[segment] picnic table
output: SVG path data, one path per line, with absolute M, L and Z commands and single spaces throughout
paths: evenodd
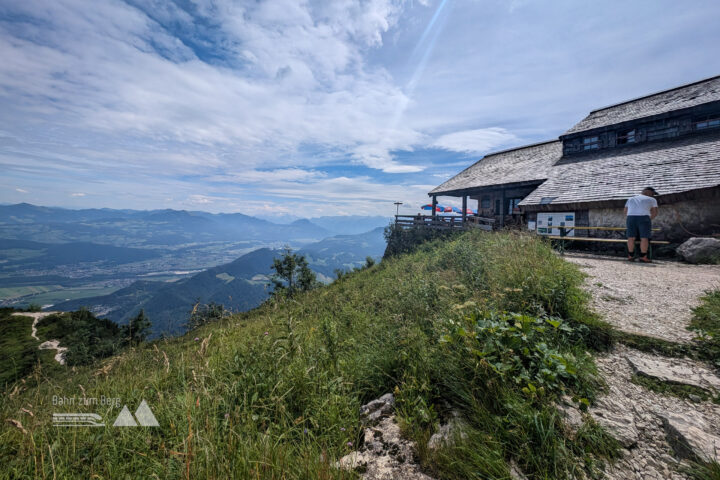
M 559 226 L 554 228 L 560 229 L 560 235 L 547 235 L 546 237 L 551 239 L 560 241 L 560 253 L 564 255 L 565 247 L 565 242 L 570 241 L 600 242 L 609 243 L 626 243 L 628 239 L 612 238 L 588 237 L 582 237 L 568 236 L 568 233 L 573 230 L 602 231 L 624 231 L 627 229 L 623 227 L 584 226 L 575 226 L 571 227 Z M 650 240 L 649 244 L 648 253 L 649 258 L 652 258 L 652 245 L 667 245 L 671 242 L 660 240 Z M 652 232 L 658 232 L 662 230 L 659 228 L 653 228 Z M 639 243 L 640 239 L 636 239 L 636 243 Z

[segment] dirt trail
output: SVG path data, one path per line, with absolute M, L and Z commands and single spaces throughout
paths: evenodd
M 624 448 L 622 458 L 606 470 L 606 478 L 613 480 L 685 480 L 689 478 L 686 472 L 688 459 L 720 460 L 720 406 L 711 400 L 720 395 L 720 378 L 717 371 L 706 363 L 688 359 L 671 358 L 644 353 L 618 343 L 612 350 L 596 357 L 598 368 L 609 388 L 590 409 L 590 415 L 620 441 Z M 620 258 L 571 253 L 564 256 L 567 260 L 578 265 L 588 276 L 584 286 L 593 296 L 593 308 L 618 330 L 678 343 L 691 343 L 696 335 L 687 329 L 692 316 L 692 309 L 700 304 L 700 297 L 707 291 L 720 288 L 720 266 L 698 266 L 666 261 L 657 261 L 651 264 L 632 263 Z M 666 391 L 659 393 L 643 386 L 642 378 L 657 384 L 699 389 L 704 395 L 694 394 L 687 398 L 679 398 Z
M 31 328 L 31 334 L 32 338 L 39 341 L 40 340 L 37 336 L 37 325 L 38 321 L 45 317 L 62 312 L 51 311 L 53 312 L 23 312 L 15 313 L 12 315 L 34 318 Z M 54 357 L 55 360 L 62 365 L 65 365 L 64 353 L 68 349 L 65 347 L 59 347 L 59 340 L 49 340 L 40 344 L 38 348 L 40 350 L 53 349 L 57 351 L 56 355 Z
M 720 265 L 692 265 L 666 261 L 657 261 L 651 264 L 633 263 L 621 258 L 589 255 L 572 253 L 564 255 L 567 260 L 580 266 L 589 277 L 586 281 L 586 287 L 592 293 L 594 309 L 619 330 L 675 342 L 688 343 L 696 336 L 686 328 L 692 316 L 692 309 L 700 303 L 699 297 L 706 291 L 720 288 Z

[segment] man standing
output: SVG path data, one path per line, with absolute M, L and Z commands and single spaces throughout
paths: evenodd
M 651 220 L 657 216 L 658 210 L 658 204 L 654 197 L 658 194 L 653 187 L 646 187 L 641 194 L 628 199 L 624 211 L 627 218 L 626 222 L 627 226 L 627 238 L 628 260 L 634 261 L 635 238 L 639 237 L 640 241 L 641 261 L 647 263 L 651 262 L 647 255 L 648 255 L 649 240 L 651 235 Z

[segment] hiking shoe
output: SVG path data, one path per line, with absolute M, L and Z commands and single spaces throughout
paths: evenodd
M 648 256 L 644 256 L 640 258 L 640 261 L 644 263 L 652 263 L 652 260 L 647 257 Z
M 631 262 L 634 262 L 635 261 L 635 257 L 632 255 L 628 255 L 627 260 Z

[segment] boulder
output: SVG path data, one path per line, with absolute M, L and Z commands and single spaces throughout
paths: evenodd
M 720 437 L 710 433 L 710 428 L 700 417 L 682 416 L 674 414 L 666 414 L 661 417 L 666 431 L 669 442 L 679 457 L 694 460 L 699 460 L 703 462 L 720 462 Z
M 685 261 L 695 264 L 709 263 L 711 264 L 720 263 L 720 240 L 714 238 L 698 237 L 693 237 L 686 241 L 677 248 L 677 253 L 682 256 Z

